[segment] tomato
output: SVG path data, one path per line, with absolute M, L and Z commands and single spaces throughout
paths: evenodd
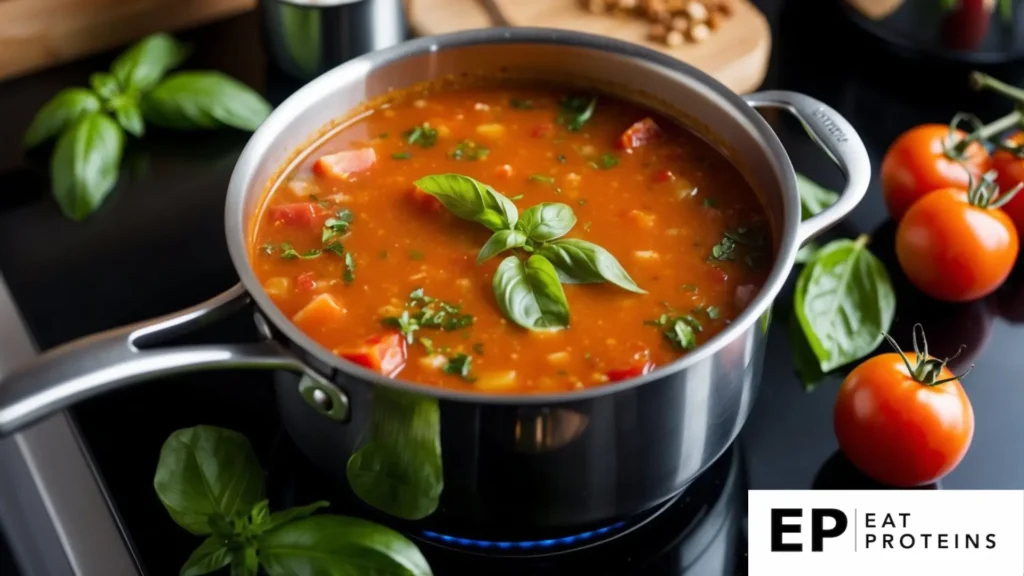
M 627 150 L 633 149 L 643 146 L 652 141 L 660 135 L 660 129 L 654 121 L 650 118 L 644 118 L 631 125 L 620 137 L 620 147 Z
M 913 285 L 935 299 L 946 301 L 968 301 L 981 298 L 995 291 L 1010 274 L 1019 251 L 1018 234 L 1010 218 L 995 204 L 989 205 L 984 192 L 974 191 L 970 194 L 959 189 L 942 189 L 931 193 L 913 205 L 898 226 L 896 236 L 896 254 L 901 267 Z M 979 188 L 990 184 L 987 180 L 979 184 Z
M 654 367 L 653 363 L 649 362 L 643 362 L 626 368 L 609 370 L 606 374 L 610 382 L 615 382 L 634 378 L 650 372 Z
M 958 50 L 975 50 L 980 46 L 988 32 L 991 19 L 991 6 L 985 6 L 993 3 L 989 0 L 960 0 L 955 8 L 946 14 L 942 23 L 942 37 L 943 43 L 946 47 Z
M 938 124 L 926 124 L 910 129 L 895 140 L 885 154 L 881 169 L 882 191 L 887 208 L 892 219 L 899 221 L 910 207 L 923 196 L 937 189 L 952 187 L 966 189 L 969 185 L 968 170 L 976 182 L 990 168 L 992 160 L 986 149 L 979 142 L 972 142 L 967 148 L 962 163 L 946 155 L 946 144 L 950 134 L 949 126 Z M 964 138 L 967 134 L 957 129 L 956 138 Z
M 993 169 L 998 172 L 997 184 L 1004 190 L 1010 190 L 1024 181 L 1024 158 L 1020 158 L 1011 152 L 1003 150 L 997 150 L 993 156 Z M 1011 218 L 1019 230 L 1024 226 L 1024 194 L 1018 194 L 1006 204 L 1002 208 Z M 1014 146 L 1024 146 L 1024 133 L 1018 132 L 1006 140 L 1006 144 Z
M 363 345 L 357 349 L 344 351 L 334 351 L 345 359 L 390 377 L 394 375 L 404 367 L 407 357 L 406 341 L 400 333 L 388 333 L 368 338 Z
M 917 340 L 915 335 L 916 362 L 912 365 L 902 351 L 875 356 L 858 365 L 845 379 L 839 391 L 834 409 L 834 429 L 841 450 L 854 465 L 871 478 L 888 485 L 899 487 L 917 486 L 937 481 L 955 468 L 967 452 L 974 433 L 974 415 L 972 406 L 957 377 L 946 367 L 945 362 L 917 351 Z
M 367 170 L 375 164 L 376 160 L 375 150 L 371 147 L 354 150 L 348 150 L 320 157 L 314 164 L 313 169 L 314 173 L 324 177 L 336 179 L 347 179 L 350 174 Z
M 304 227 L 311 227 L 315 222 L 318 226 L 325 220 L 329 214 L 327 210 L 318 204 L 310 202 L 301 202 L 274 206 L 269 209 L 269 219 L 275 223 L 279 222 L 289 226 Z

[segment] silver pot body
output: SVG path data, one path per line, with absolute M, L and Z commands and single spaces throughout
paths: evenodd
M 806 96 L 785 92 L 764 92 L 742 98 L 698 70 L 676 60 L 635 45 L 579 33 L 541 29 L 488 29 L 420 39 L 360 57 L 327 72 L 288 98 L 255 133 L 237 163 L 228 192 L 225 226 L 229 250 L 241 284 L 211 301 L 181 313 L 93 337 L 52 352 L 0 384 L 0 435 L 31 423 L 47 413 L 98 392 L 160 374 L 198 368 L 286 368 L 306 375 L 278 377 L 277 396 L 284 425 L 302 450 L 337 481 L 378 512 L 434 532 L 500 540 L 574 528 L 599 527 L 650 509 L 681 491 L 734 441 L 755 399 L 773 301 L 793 267 L 798 246 L 844 217 L 863 197 L 871 173 L 866 151 L 852 127 L 831 108 Z M 758 297 L 728 328 L 685 357 L 639 378 L 571 393 L 515 396 L 488 396 L 422 386 L 382 376 L 342 361 L 299 331 L 272 303 L 250 269 L 247 246 L 253 234 L 252 225 L 268 186 L 318 134 L 364 102 L 397 88 L 463 73 L 487 73 L 593 84 L 676 117 L 730 158 L 755 188 L 772 222 L 775 251 L 774 267 Z M 837 204 L 803 222 L 794 170 L 778 138 L 752 106 L 780 107 L 794 113 L 846 174 L 848 183 Z M 163 336 L 252 302 L 256 324 L 266 341 L 259 344 L 162 348 L 156 345 Z

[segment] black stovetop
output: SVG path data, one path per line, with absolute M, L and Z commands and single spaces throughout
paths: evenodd
M 84 224 L 63 220 L 48 193 L 45 157 L 23 156 L 17 144 L 34 111 L 61 87 L 86 83 L 89 73 L 109 64 L 108 54 L 0 85 L 0 270 L 39 346 L 45 349 L 82 335 L 184 308 L 224 290 L 236 281 L 223 239 L 222 210 L 228 177 L 247 135 L 218 131 L 197 137 L 153 131 L 143 143 L 133 142 L 126 157 L 127 175 L 103 208 Z M 161 380 L 89 401 L 72 413 L 148 575 L 174 574 L 197 542 L 170 520 L 151 489 L 160 445 L 172 430 L 200 423 L 238 429 L 250 438 L 274 478 L 300 465 L 274 466 L 288 441 L 280 435 L 268 375 L 249 372 L 206 374 Z M 770 18 L 774 34 L 773 61 L 765 87 L 801 91 L 821 99 L 842 112 L 863 135 L 876 171 L 886 146 L 900 132 L 917 123 L 945 120 L 963 108 L 993 119 L 1007 107 L 966 91 L 966 70 L 897 57 L 880 50 L 845 21 L 828 1 L 757 2 Z M 942 488 L 1024 489 L 1024 459 L 1008 457 L 1007 439 L 1024 435 L 1024 420 L 1019 417 L 1024 391 L 1017 383 L 1024 364 L 1018 351 L 1024 317 L 1024 281 L 1017 279 L 983 303 L 922 309 L 918 297 L 901 284 L 896 335 L 905 338 L 912 322 L 924 322 L 931 341 L 967 345 L 976 367 L 966 382 L 977 419 L 973 446 L 960 466 L 943 481 Z M 742 517 L 743 489 L 852 488 L 870 486 L 837 453 L 830 419 L 838 375 L 806 393 L 795 376 L 782 321 L 772 325 L 760 392 L 740 441 L 733 470 L 742 497 L 716 500 L 684 494 L 709 510 L 720 500 Z M 256 15 L 246 15 L 188 33 L 196 52 L 189 66 L 223 69 L 279 101 L 298 86 L 275 73 L 264 60 Z M 681 574 L 680 537 L 698 532 L 688 515 L 674 508 L 636 531 L 605 548 L 630 560 L 625 572 L 650 567 L 644 574 Z M 848 237 L 871 232 L 873 251 L 891 261 L 891 231 L 880 199 L 876 177 L 867 199 L 831 234 Z M 799 170 L 827 186 L 839 187 L 839 174 L 794 122 L 770 117 Z M 730 528 L 725 572 L 690 572 L 703 575 L 744 573 L 743 530 Z M 217 327 L 208 339 L 252 337 L 251 319 L 239 317 Z M 789 289 L 777 301 L 776 318 L 788 315 Z M 593 550 L 579 560 L 606 566 L 600 551 Z M 1020 81 L 1019 70 L 993 70 L 1006 81 Z M 441 567 L 449 555 L 431 553 Z M 308 486 L 287 494 L 317 493 Z M 716 483 L 712 474 L 701 482 Z

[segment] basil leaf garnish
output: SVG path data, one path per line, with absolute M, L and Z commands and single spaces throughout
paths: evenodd
M 479 264 L 496 255 L 507 250 L 523 246 L 527 243 L 527 235 L 518 230 L 501 230 L 494 233 L 481 249 L 476 262 Z
M 199 547 L 195 549 L 180 570 L 179 576 L 199 576 L 213 572 L 230 564 L 233 556 L 232 552 L 227 546 L 224 536 L 215 535 L 207 538 Z
M 233 522 L 234 518 L 246 516 L 263 497 L 263 481 L 262 470 L 245 436 L 233 431 L 207 426 L 199 426 L 173 432 L 162 447 L 153 485 L 158 496 L 176 523 L 195 535 L 207 535 L 213 533 L 213 524 Z
M 120 94 L 120 88 L 117 82 L 113 76 L 106 72 L 95 72 L 90 75 L 89 80 L 90 85 L 95 93 L 97 94 L 105 101 L 111 100 Z
M 269 530 L 280 525 L 309 516 L 318 509 L 328 507 L 329 503 L 325 501 L 319 501 L 312 504 L 292 508 L 282 511 L 271 513 L 269 518 L 262 527 L 265 530 Z
M 455 174 L 440 174 L 423 177 L 414 183 L 418 188 L 438 199 L 447 209 L 460 218 L 482 224 L 493 231 L 512 229 L 518 221 L 518 211 L 512 201 L 489 186 L 466 176 Z
M 92 91 L 86 88 L 75 87 L 62 90 L 42 107 L 36 114 L 24 135 L 22 144 L 26 148 L 32 148 L 59 134 L 67 127 L 87 113 L 99 111 L 102 107 L 102 103 L 99 97 Z
M 883 339 L 883 332 L 889 331 L 895 312 L 896 300 L 890 278 L 884 266 L 866 247 L 867 236 L 855 240 L 843 239 L 833 241 L 821 248 L 801 272 L 797 282 L 794 300 L 795 313 L 823 372 L 832 370 L 862 357 L 873 351 Z
M 802 219 L 806 219 L 817 214 L 837 201 L 839 196 L 836 192 L 824 188 L 801 174 L 796 174 L 797 185 L 801 200 L 802 214 Z
M 562 203 L 541 203 L 529 208 L 524 212 L 516 225 L 517 230 L 521 231 L 534 241 L 543 242 L 553 240 L 565 235 L 575 224 L 577 220 L 571 207 Z
M 145 129 L 141 111 L 135 101 L 129 99 L 125 99 L 114 105 L 114 112 L 115 118 L 120 126 L 127 132 L 137 137 L 142 137 L 144 133 Z
M 594 283 L 607 281 L 633 293 L 646 294 L 631 278 L 615 258 L 605 249 L 595 244 L 577 239 L 569 238 L 554 241 L 539 248 L 537 253 L 550 261 L 557 270 L 559 279 L 566 283 Z
M 228 126 L 253 132 L 271 112 L 271 105 L 250 87 L 222 73 L 213 71 L 186 71 L 172 74 L 162 81 L 142 98 L 142 109 L 145 120 L 161 126 L 176 129 L 213 128 Z
M 188 48 L 169 35 L 161 33 L 148 36 L 120 55 L 111 66 L 111 73 L 124 91 L 130 90 L 145 92 L 151 89 L 163 78 L 166 73 L 182 64 L 189 54 Z
M 569 310 L 566 298 L 554 266 L 546 259 L 536 254 L 523 262 L 514 256 L 507 257 L 499 266 L 492 283 L 499 306 L 506 316 L 521 326 L 528 329 L 559 329 L 567 327 L 569 323 Z
M 100 112 L 92 112 L 82 117 L 63 133 L 58 141 L 51 159 L 51 177 L 54 197 L 65 216 L 80 222 L 97 209 L 116 184 L 124 143 L 124 132 L 109 116 Z
M 314 516 L 290 523 L 260 535 L 258 545 L 260 563 L 269 576 L 291 576 L 299 574 L 383 574 L 394 576 L 431 576 L 432 572 L 426 560 L 413 543 L 396 531 L 353 517 L 323 515 Z

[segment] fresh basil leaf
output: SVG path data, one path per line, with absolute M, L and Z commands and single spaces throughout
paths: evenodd
M 526 234 L 518 230 L 499 230 L 492 235 L 482 248 L 477 259 L 478 264 L 483 262 L 490 258 L 507 250 L 523 246 L 526 244 L 527 238 Z
M 354 493 L 367 504 L 392 516 L 406 520 L 419 520 L 432 514 L 437 508 L 444 485 L 440 440 L 440 412 L 437 400 L 404 392 L 378 389 L 373 392 L 370 410 L 370 424 L 368 441 L 354 453 L 347 465 L 347 478 Z
M 569 310 L 566 298 L 554 266 L 545 258 L 535 254 L 524 263 L 515 256 L 509 256 L 499 265 L 492 284 L 500 308 L 506 316 L 524 328 L 535 330 L 563 329 L 569 325 Z
M 796 173 L 797 186 L 800 194 L 802 211 L 802 219 L 806 219 L 821 212 L 821 211 L 835 203 L 838 199 L 839 195 L 835 192 L 822 187 L 802 174 Z
M 569 238 L 557 240 L 541 247 L 537 253 L 551 262 L 557 270 L 560 280 L 565 283 L 588 283 L 609 282 L 634 293 L 647 294 L 631 278 L 615 258 L 605 249 L 595 244 L 582 240 Z
M 91 112 L 78 120 L 64 132 L 58 141 L 51 159 L 51 175 L 53 194 L 63 213 L 68 217 L 77 221 L 83 220 L 98 208 L 116 184 L 124 145 L 124 134 L 120 127 L 108 116 L 99 112 Z
M 195 549 L 180 570 L 179 576 L 199 576 L 213 572 L 230 564 L 232 559 L 232 552 L 228 547 L 228 543 L 224 537 L 215 535 L 207 538 L 199 547 Z
M 142 98 L 142 112 L 146 120 L 160 126 L 177 129 L 206 129 L 228 126 L 253 132 L 271 112 L 271 106 L 263 97 L 246 85 L 222 73 L 213 71 L 186 71 L 171 74 Z
M 816 252 L 819 248 L 819 247 L 815 242 L 810 242 L 800 248 L 796 256 L 796 263 L 801 264 L 805 264 L 809 262 L 813 259 Z
M 345 575 L 432 576 L 431 570 L 422 554 L 413 543 L 396 531 L 358 518 L 330 515 L 318 515 L 293 522 L 262 534 L 258 541 L 260 563 L 269 576 L 326 575 Z
M 524 233 L 531 239 L 537 242 L 545 242 L 559 238 L 567 233 L 575 224 L 577 220 L 570 206 L 560 203 L 541 203 L 527 209 L 516 224 L 516 228 Z
M 102 103 L 99 97 L 89 89 L 77 87 L 62 90 L 42 107 L 36 114 L 23 137 L 22 145 L 26 148 L 32 148 L 57 135 L 85 114 L 98 111 L 102 108 Z
M 427 176 L 416 181 L 415 186 L 438 199 L 447 209 L 460 218 L 482 224 L 493 231 L 512 229 L 518 221 L 518 211 L 512 201 L 489 186 L 466 176 L 455 174 L 439 174 Z
M 296 507 L 281 511 L 271 513 L 268 520 L 263 525 L 263 529 L 268 530 L 281 525 L 292 521 L 310 516 L 315 511 L 329 506 L 329 502 L 325 501 L 319 501 L 312 504 Z
M 793 356 L 796 372 L 804 387 L 805 391 L 811 391 L 825 378 L 816 356 L 808 343 L 794 309 L 790 316 L 786 327 L 788 338 Z
M 99 95 L 103 101 L 111 100 L 120 94 L 120 89 L 116 80 L 111 74 L 104 72 L 96 72 L 91 74 L 89 79 L 90 85 L 95 93 Z
M 115 106 L 114 111 L 115 117 L 119 125 L 127 132 L 137 137 L 142 137 L 145 130 L 141 111 L 136 103 L 130 100 L 125 100 Z
M 170 35 L 161 33 L 148 36 L 121 54 L 112 64 L 111 73 L 124 91 L 133 90 L 139 92 L 145 92 L 156 86 L 166 73 L 182 64 L 189 54 L 189 49 Z
M 226 520 L 246 516 L 263 497 L 264 489 L 262 471 L 246 437 L 234 431 L 208 426 L 197 426 L 173 432 L 162 447 L 154 481 L 156 493 L 176 523 L 193 534 L 206 535 L 212 533 L 211 518 Z
M 822 371 L 827 372 L 858 359 L 872 352 L 883 339 L 882 333 L 889 330 L 895 313 L 896 299 L 890 278 L 884 266 L 866 247 L 867 237 L 862 237 L 855 241 L 846 239 L 832 241 L 817 252 L 812 261 L 805 266 L 798 277 L 794 299 L 797 317 L 809 344 L 819 362 Z
M 257 576 L 259 572 L 259 559 L 256 547 L 252 545 L 248 545 L 243 548 L 233 551 L 231 566 L 231 576 Z
M 270 519 L 269 500 L 265 499 L 255 503 L 250 514 L 251 522 L 253 526 L 259 526 L 267 523 Z

